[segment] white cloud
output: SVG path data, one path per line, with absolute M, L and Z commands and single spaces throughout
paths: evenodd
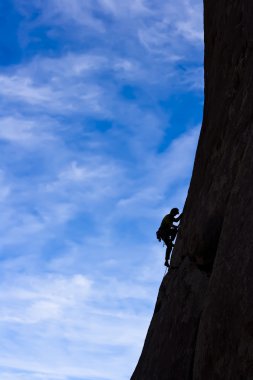
M 193 43 L 203 43 L 203 37 L 204 39 L 203 30 L 203 8 L 202 3 L 198 1 L 184 0 L 181 5 L 181 10 L 185 10 L 186 16 L 176 21 L 176 28 L 177 32 L 181 35 L 187 40 Z
M 183 0 L 172 2 L 141 0 L 128 1 L 104 0 L 84 1 L 52 0 L 29 2 L 21 0 L 16 2 L 23 17 L 21 39 L 24 47 L 34 42 L 33 31 L 45 29 L 48 38 L 63 44 L 60 53 L 47 57 L 47 51 L 41 50 L 29 61 L 11 66 L 0 73 L 0 98 L 4 105 L 0 119 L 0 138 L 3 151 L 0 175 L 0 202 L 2 221 L 0 228 L 1 252 L 0 326 L 3 337 L 0 363 L 2 380 L 69 380 L 74 377 L 84 380 L 128 380 L 137 361 L 152 312 L 159 284 L 164 271 L 162 267 L 164 248 L 155 241 L 155 232 L 160 219 L 170 206 L 183 206 L 198 136 L 199 127 L 181 125 L 182 134 L 178 136 L 172 123 L 173 109 L 168 101 L 169 95 L 189 91 L 200 94 L 202 70 L 202 22 L 198 2 Z M 175 136 L 166 148 L 170 132 Z M 35 6 L 36 14 L 31 22 L 30 15 Z
M 197 143 L 200 127 L 198 126 L 183 134 L 173 141 L 166 151 L 155 156 L 151 154 L 146 157 L 146 164 L 148 169 L 148 173 L 142 177 L 140 188 L 138 186 L 138 182 L 134 187 L 134 192 L 126 198 L 121 198 L 118 203 L 121 214 L 123 212 L 122 208 L 126 208 L 127 213 L 136 213 L 137 215 L 141 212 L 143 213 L 150 212 L 152 205 L 155 209 L 157 207 L 157 203 L 164 202 L 165 192 L 171 187 L 179 184 L 183 181 L 187 181 L 190 177 L 193 164 L 193 158 Z M 156 212 L 160 212 L 159 208 Z M 185 187 L 183 192 L 186 191 Z
M 94 35 L 98 39 L 102 39 L 98 44 L 99 48 L 94 49 L 95 61 L 92 69 L 96 69 L 96 60 L 101 63 L 109 57 L 109 63 L 114 63 L 115 57 L 119 54 L 118 43 L 123 39 L 128 51 L 128 56 L 139 63 L 146 63 L 142 69 L 147 68 L 159 74 L 160 68 L 155 69 L 155 65 L 161 65 L 162 60 L 167 66 L 167 70 L 172 70 L 168 66 L 169 61 L 173 64 L 186 59 L 196 61 L 196 51 L 200 57 L 202 51 L 203 37 L 203 30 L 202 3 L 197 0 L 181 0 L 176 2 L 152 1 L 137 0 L 121 2 L 113 0 L 81 1 L 83 0 L 63 1 L 55 0 L 51 1 L 47 0 L 36 4 L 41 13 L 33 25 L 49 25 L 54 28 L 70 23 L 74 27 L 68 30 L 68 39 L 71 35 L 75 40 L 80 42 Z M 29 13 L 30 9 L 35 5 L 23 1 L 21 8 Z M 142 50 L 140 44 L 148 51 L 147 56 Z M 110 40 L 105 50 L 104 41 Z M 145 80 L 150 80 L 150 75 L 144 75 Z M 86 63 L 84 69 L 88 68 Z M 99 50 L 100 54 L 96 55 Z
M 53 98 L 53 94 L 49 88 L 44 86 L 35 86 L 30 77 L 26 77 L 14 76 L 6 76 L 0 75 L 1 94 L 13 98 L 17 98 L 28 103 L 33 104 L 47 103 Z
M 155 292 L 151 289 L 146 289 L 139 283 L 138 279 L 128 284 L 124 281 L 114 278 L 101 276 L 91 281 L 81 274 L 65 276 L 52 273 L 36 277 L 18 275 L 11 285 L 8 281 L 2 284 L 0 295 L 1 303 L 1 315 L 0 326 L 16 333 L 16 341 L 11 343 L 8 339 L 3 340 L 5 351 L 0 360 L 0 366 L 9 367 L 18 372 L 25 371 L 31 379 L 43 376 L 47 379 L 77 377 L 83 379 L 99 378 L 104 379 L 128 379 L 132 364 L 124 365 L 126 354 L 136 360 L 140 347 L 136 343 L 141 341 L 149 321 L 149 317 L 144 312 L 137 314 L 132 305 L 132 301 L 136 299 L 138 306 L 144 300 L 149 306 L 153 304 L 152 298 Z M 99 365 L 102 356 L 106 360 L 101 370 Z M 142 305 L 138 307 L 139 311 L 143 309 Z
M 27 380 L 28 376 L 30 380 L 66 380 L 66 377 L 62 375 L 58 376 L 55 374 L 44 373 L 29 372 L 25 372 L 15 371 L 11 369 L 8 370 L 7 368 L 2 368 L 1 371 L 1 380 Z
M 97 181 L 102 180 L 110 177 L 110 179 L 115 176 L 119 174 L 117 169 L 114 164 L 96 163 L 98 164 L 94 166 L 95 156 L 92 163 L 91 161 L 89 166 L 80 165 L 75 161 L 71 162 L 71 163 L 64 171 L 59 174 L 59 180 L 65 182 L 78 182 Z
M 180 34 L 186 39 L 192 41 L 199 41 L 203 39 L 202 24 L 202 5 L 199 1 L 193 0 L 181 0 L 175 3 L 171 2 L 139 0 L 128 1 L 124 2 L 118 2 L 115 0 L 102 0 L 90 1 L 74 0 L 70 2 L 66 0 L 60 0 L 47 1 L 35 5 L 41 9 L 41 16 L 37 22 L 44 23 L 57 24 L 71 21 L 81 26 L 89 28 L 93 28 L 98 32 L 106 33 L 106 28 L 103 22 L 103 19 L 98 17 L 94 11 L 99 9 L 106 14 L 106 12 L 114 16 L 114 22 L 128 22 L 128 28 L 134 28 L 133 22 L 135 22 L 137 28 L 141 21 L 151 21 L 153 25 L 160 26 L 153 21 L 161 19 L 163 24 L 169 24 Z M 29 12 L 31 5 L 23 1 L 18 3 L 23 12 Z
M 48 120 L 41 118 L 41 120 L 35 119 L 37 120 L 27 119 L 19 115 L 15 116 L 8 116 L 0 118 L 0 139 L 5 140 L 12 143 L 28 146 L 34 147 L 39 144 L 43 144 L 52 142 L 55 138 L 53 134 L 47 130 L 53 125 Z
M 88 113 L 92 112 L 96 113 L 100 113 L 101 109 L 100 102 L 103 92 L 99 86 L 86 83 L 81 83 L 77 81 L 73 81 L 68 84 L 62 74 L 58 75 L 58 79 L 50 76 L 50 82 L 45 85 L 37 83 L 29 76 L 33 73 L 25 74 L 22 69 L 20 72 L 18 71 L 16 76 L 1 76 L 0 81 L 1 84 L 0 95 L 5 98 L 5 103 L 7 98 L 10 104 L 18 102 L 21 104 L 25 104 L 31 108 L 26 109 L 30 111 L 46 111 L 47 114 L 71 114 L 76 112 L 80 112 L 81 107 L 83 107 L 83 113 Z M 42 61 L 42 68 L 44 63 L 47 63 Z
M 191 68 L 186 70 L 182 73 L 181 82 L 183 87 L 187 87 L 189 90 L 202 92 L 204 87 L 204 72 L 202 67 L 194 67 L 196 68 Z
M 59 320 L 66 309 L 75 306 L 78 302 L 82 303 L 89 295 L 91 286 L 91 282 L 80 273 L 68 278 L 58 275 L 43 275 L 40 278 L 36 277 L 28 276 L 15 279 L 13 284 L 2 284 L 2 289 L 0 293 L 1 305 L 1 314 L 0 321 L 3 322 L 30 323 L 34 324 L 47 320 Z

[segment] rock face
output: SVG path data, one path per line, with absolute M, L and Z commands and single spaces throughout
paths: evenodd
M 169 271 L 161 285 L 154 313 L 139 362 L 131 379 L 136 380 L 253 380 L 253 4 L 252 0 L 204 0 L 205 52 L 205 99 L 203 123 L 194 166 L 193 174 L 185 207 L 181 231 L 178 237 L 172 261 L 174 268 Z

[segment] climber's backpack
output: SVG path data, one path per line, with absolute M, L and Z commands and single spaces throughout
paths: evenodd
M 160 229 L 158 229 L 156 233 L 156 236 L 159 241 L 160 243 L 162 239 Z

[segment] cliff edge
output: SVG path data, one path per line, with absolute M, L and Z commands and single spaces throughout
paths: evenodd
M 190 187 L 184 210 L 184 218 L 174 251 L 172 262 L 173 267 L 164 278 L 160 288 L 153 316 L 138 364 L 131 378 L 133 380 L 253 380 L 253 193 L 252 189 L 253 179 L 253 6 L 252 0 L 220 0 L 215 2 L 211 0 L 204 0 L 205 64 L 205 99 L 203 121 Z

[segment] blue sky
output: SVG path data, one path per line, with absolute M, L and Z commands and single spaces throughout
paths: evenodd
M 1 160 L 0 169 L 0 261 L 1 282 L 0 291 L 0 326 L 1 332 L 0 365 L 1 380 L 128 380 L 139 357 L 163 273 L 164 248 L 156 241 L 155 232 L 163 216 L 173 207 L 183 207 L 189 183 L 202 116 L 203 98 L 203 37 L 202 2 L 198 0 L 117 0 L 2 0 L 0 7 L 0 96 L 1 100 L 0 129 Z

